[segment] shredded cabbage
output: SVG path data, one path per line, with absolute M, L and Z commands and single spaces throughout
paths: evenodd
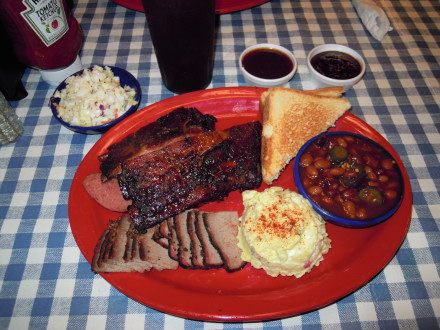
M 86 69 L 80 74 L 75 76 L 71 76 L 66 79 L 66 86 L 63 90 L 55 92 L 54 97 L 60 99 L 59 103 L 55 104 L 60 118 L 71 125 L 87 127 L 101 125 L 111 121 L 121 116 L 133 105 L 138 104 L 135 100 L 136 90 L 128 86 L 121 87 L 119 77 L 115 76 L 111 68 L 107 66 L 103 67 L 95 65 L 92 70 Z

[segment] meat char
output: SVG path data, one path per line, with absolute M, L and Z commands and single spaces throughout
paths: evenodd
M 161 117 L 154 122 L 141 128 L 136 132 L 129 135 L 122 140 L 110 146 L 105 154 L 100 155 L 98 158 L 101 162 L 100 169 L 103 175 L 103 179 L 106 180 L 116 176 L 121 170 L 121 163 L 137 154 L 141 153 L 145 150 L 155 147 L 160 147 L 161 144 L 167 143 L 172 139 L 185 134 L 205 132 L 214 130 L 217 119 L 211 115 L 207 114 L 203 114 L 195 108 L 185 108 L 181 107 Z
M 144 232 L 149 228 L 168 218 L 181 213 L 185 210 L 216 200 L 221 200 L 228 195 L 231 191 L 253 189 L 261 185 L 261 133 L 262 127 L 260 122 L 255 121 L 246 124 L 234 126 L 229 129 L 182 135 L 170 142 L 158 148 L 145 149 L 133 157 L 126 159 L 121 165 L 121 172 L 118 176 L 119 184 L 124 198 L 133 200 L 128 209 L 129 214 L 137 230 Z

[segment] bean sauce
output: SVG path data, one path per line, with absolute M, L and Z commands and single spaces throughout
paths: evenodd
M 399 168 L 391 155 L 379 146 L 369 141 L 353 135 L 336 135 L 323 136 L 310 145 L 301 156 L 299 174 L 304 187 L 312 199 L 321 207 L 330 213 L 347 219 L 363 221 L 373 219 L 384 214 L 395 206 L 399 202 L 403 188 L 403 180 Z

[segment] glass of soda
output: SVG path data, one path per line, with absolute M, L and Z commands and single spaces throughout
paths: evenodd
M 215 0 L 142 0 L 143 6 L 160 71 L 163 82 L 170 91 L 178 94 L 205 89 L 210 83 L 212 79 L 214 56 L 215 12 Z

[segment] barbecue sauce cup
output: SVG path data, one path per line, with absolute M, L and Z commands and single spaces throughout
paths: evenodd
M 248 86 L 264 87 L 268 88 L 280 86 L 287 87 L 289 82 L 293 77 L 297 70 L 297 62 L 292 52 L 285 48 L 274 44 L 264 43 L 248 47 L 241 53 L 239 60 L 239 68 Z
M 366 68 L 365 61 L 359 53 L 348 47 L 336 44 L 325 44 L 316 47 L 309 52 L 307 59 L 307 64 L 311 80 L 316 88 L 320 88 L 334 86 L 342 86 L 345 92 L 360 81 L 365 73 Z

